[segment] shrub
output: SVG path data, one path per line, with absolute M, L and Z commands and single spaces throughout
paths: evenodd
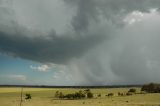
M 59 91 L 56 91 L 55 96 L 57 98 L 59 98 Z
M 99 97 L 101 97 L 101 94 L 96 95 Z
M 136 93 L 136 89 L 132 88 L 131 89 L 130 88 L 128 92 L 135 93 Z
M 56 91 L 55 96 L 57 98 L 64 98 L 64 94 L 62 92 Z
M 61 98 L 66 99 L 81 99 L 87 97 L 88 98 L 92 98 L 93 97 L 93 93 L 91 93 L 91 91 L 87 89 L 87 91 L 85 90 L 82 92 L 81 90 L 78 92 L 73 93 L 64 95 L 62 92 L 56 91 L 55 96 L 57 98 L 63 99 Z
M 124 96 L 124 94 L 119 92 L 118 91 L 118 96 Z
M 25 98 L 26 100 L 31 99 L 31 95 L 29 94 L 25 94 L 26 97 Z
M 62 99 L 62 98 L 67 99 L 78 99 L 85 98 L 86 97 L 84 93 L 85 92 L 80 91 L 78 92 L 77 92 L 69 94 L 64 95 L 62 92 L 57 92 L 55 93 L 55 97 Z
M 67 94 L 63 97 L 69 99 L 74 99 L 75 98 L 75 94 Z
M 126 95 L 129 96 L 133 94 L 131 92 L 127 92 Z
M 59 98 L 64 98 L 64 95 L 61 91 L 59 94 Z
M 87 98 L 93 98 L 93 93 L 89 92 L 87 94 Z
M 85 89 L 84 92 L 90 92 L 90 89 Z
M 81 99 L 81 98 L 85 98 L 85 94 L 80 90 L 80 91 L 75 93 L 75 97 Z
M 115 95 L 113 93 L 109 93 L 108 96 L 109 97 Z

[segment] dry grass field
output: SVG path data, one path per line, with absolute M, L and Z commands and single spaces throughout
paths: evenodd
M 140 92 L 140 88 L 136 88 L 137 92 L 137 94 L 135 94 L 128 96 L 118 96 L 118 92 L 125 93 L 131 88 L 111 88 L 95 89 L 91 89 L 91 91 L 94 95 L 94 98 L 90 99 L 84 98 L 86 99 L 72 100 L 62 100 L 54 97 L 54 95 L 57 90 L 62 92 L 65 94 L 69 93 L 73 93 L 80 90 L 81 89 L 74 89 L 68 88 L 63 89 L 49 88 L 23 88 L 23 99 L 22 106 L 160 106 L 160 93 L 155 93 L 139 94 Z M 21 88 L 0 88 L 0 106 L 19 106 L 20 104 L 20 96 Z M 25 94 L 27 93 L 31 94 L 32 98 L 33 99 L 27 100 L 25 100 Z M 105 96 L 109 93 L 114 93 L 114 96 L 112 97 Z M 101 94 L 101 97 L 97 97 L 98 94 Z

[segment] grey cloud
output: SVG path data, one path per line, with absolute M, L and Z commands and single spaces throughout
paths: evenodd
M 11 54 L 13 56 L 31 60 L 41 62 L 51 62 L 63 64 L 68 61 L 75 57 L 79 57 L 81 56 L 91 48 L 103 40 L 105 36 L 99 34 L 97 37 L 97 33 L 95 34 L 89 32 L 84 34 L 86 35 L 82 37 L 82 34 L 73 32 L 69 33 L 61 34 L 62 35 L 55 33 L 57 32 L 53 30 L 46 33 L 42 33 L 41 31 L 35 31 L 31 30 L 26 26 L 20 25 L 20 24 L 14 15 L 16 14 L 16 10 L 15 12 L 14 9 L 10 8 L 4 6 L 2 11 L 0 12 L 5 15 L 1 16 L 0 15 L 1 20 L 0 21 L 2 22 L 0 25 L 1 29 L 0 34 L 0 51 L 3 53 Z M 4 21 L 6 17 L 10 17 L 8 20 Z M 37 6 L 36 9 L 37 11 Z
M 27 25 L 21 25 L 16 17 L 11 17 L 7 21 L 4 17 L 6 16 L 0 16 L 0 29 L 0 52 L 10 55 L 39 62 L 45 63 L 49 63 L 64 64 L 68 67 L 78 84 L 95 85 L 113 84 L 128 83 L 143 83 L 149 81 L 159 81 L 160 79 L 149 75 L 154 71 L 153 75 L 157 75 L 159 67 L 157 67 L 151 70 L 147 65 L 147 61 L 153 61 L 158 63 L 160 60 L 155 58 L 159 56 L 159 50 L 158 46 L 159 44 L 157 40 L 159 37 L 155 34 L 153 38 L 150 36 L 149 31 L 145 30 L 145 26 L 140 27 L 136 26 L 135 30 L 131 28 L 134 31 L 128 31 L 123 20 L 128 14 L 134 11 L 140 11 L 144 13 L 150 13 L 150 9 L 155 8 L 160 8 L 160 0 L 94 0 L 63 0 L 65 4 L 64 5 L 75 10 L 69 23 L 69 29 L 62 34 L 57 34 L 56 30 L 44 33 L 29 29 Z M 37 25 L 42 25 L 44 27 L 45 22 L 42 18 Z M 52 22 L 51 18 L 47 18 L 47 23 Z M 143 49 L 149 54 L 142 52 L 138 49 Z M 13 14 L 8 13 L 7 17 L 8 16 L 13 16 Z M 150 39 L 153 41 L 150 43 L 146 43 Z M 6 10 L 0 13 L 7 14 Z M 36 15 L 39 16 L 44 15 L 42 14 L 44 13 Z M 151 53 L 151 51 L 155 51 L 157 53 Z M 28 1 L 28 4 L 33 2 L 32 1 Z M 141 31 L 137 30 L 142 27 Z M 68 13 L 64 13 L 63 12 L 64 16 Z M 146 22 L 141 24 L 146 25 Z M 127 32 L 123 33 L 124 29 Z M 137 44 L 137 39 L 140 39 Z M 41 17 L 45 19 L 45 16 Z M 147 49 L 144 49 L 145 47 L 146 45 Z M 158 33 L 158 30 L 155 31 Z M 148 36 L 148 38 L 144 37 Z M 15 13 L 16 16 L 16 10 Z
M 100 15 L 101 16 L 109 21 L 111 21 L 113 24 L 122 25 L 124 24 L 121 22 L 124 17 L 125 16 L 129 13 L 133 11 L 150 12 L 148 11 L 152 8 L 160 8 L 160 4 L 159 0 L 153 0 L 155 1 L 149 0 L 86 0 L 63 0 L 66 2 L 71 6 L 75 6 L 76 4 L 77 10 L 77 15 L 74 17 L 73 18 L 72 24 L 75 29 L 78 30 L 84 30 L 88 29 L 88 27 L 92 21 L 92 20 L 97 21 L 98 21 Z
M 0 51 L 3 53 L 11 54 L 16 57 L 20 57 L 22 58 L 40 62 L 52 63 L 58 63 L 63 64 L 71 59 L 75 57 L 75 58 L 81 56 L 91 48 L 99 42 L 102 41 L 103 37 L 102 38 L 95 35 L 94 36 L 78 37 L 60 37 L 58 36 L 54 33 L 52 33 L 46 37 L 42 36 L 34 36 L 34 33 L 33 36 L 34 37 L 28 37 L 27 34 L 31 34 L 33 33 L 27 33 L 27 32 L 24 28 L 22 32 L 20 27 L 19 29 L 16 30 L 16 33 L 12 34 L 3 32 L 1 30 L 0 35 Z
M 156 45 L 146 43 L 142 43 L 143 41 L 147 42 L 149 38 L 150 39 L 154 40 L 158 39 L 156 35 L 154 35 L 155 39 L 151 37 L 145 38 L 146 36 L 150 36 L 151 32 L 146 30 L 144 25 L 144 29 L 142 29 L 145 33 L 138 32 L 138 29 L 133 31 L 128 31 L 123 35 L 121 32 L 117 34 L 108 32 L 109 33 L 105 32 L 108 37 L 105 41 L 98 49 L 96 48 L 91 54 L 84 56 L 84 58 L 77 62 L 76 66 L 71 64 L 71 68 L 72 66 L 74 72 L 75 68 L 82 73 L 75 73 L 74 76 L 82 76 L 82 78 L 79 78 L 79 82 L 89 84 L 94 84 L 98 85 L 103 84 L 101 85 L 108 84 L 136 84 L 143 83 L 151 81 L 158 81 L 156 76 L 159 72 L 155 69 L 150 70 L 147 66 L 148 57 L 158 57 L 159 50 L 157 42 Z M 150 13 L 150 9 L 156 8 L 159 9 L 160 3 L 158 0 L 153 1 L 151 0 L 117 0 L 90 0 L 86 1 L 82 0 L 68 0 L 67 3 L 78 6 L 77 16 L 73 18 L 73 22 L 72 25 L 79 29 L 83 31 L 85 28 L 85 31 L 91 27 L 93 19 L 97 26 L 98 26 L 100 22 L 100 17 L 103 17 L 103 22 L 107 21 L 107 24 L 111 27 L 112 25 L 117 27 L 111 30 L 116 32 L 119 27 L 123 30 L 124 25 L 123 20 L 126 15 L 134 11 L 140 11 L 144 13 Z M 142 50 L 144 45 L 148 47 L 148 49 L 144 51 L 150 53 L 154 47 L 155 51 L 157 52 L 151 54 L 141 53 L 141 48 Z M 153 33 L 158 33 L 153 29 Z M 138 38 L 140 41 L 136 44 Z M 82 4 L 86 4 L 83 7 Z M 83 81 L 80 79 L 86 79 Z M 142 37 L 143 38 L 139 38 L 139 36 Z M 127 43 L 123 43 L 127 41 Z M 157 61 L 157 59 L 153 58 Z M 85 16 L 82 18 L 80 17 Z M 149 27 L 150 29 L 150 24 Z M 153 73 L 154 70 L 154 75 Z

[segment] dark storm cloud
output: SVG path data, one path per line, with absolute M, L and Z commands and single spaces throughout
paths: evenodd
M 86 52 L 95 45 L 99 42 L 102 41 L 102 38 L 98 36 L 95 35 L 83 37 L 70 37 L 66 36 L 59 37 L 54 33 L 50 33 L 47 37 L 41 36 L 34 36 L 34 31 L 33 33 L 29 33 L 25 30 L 27 29 L 18 28 L 20 29 L 17 28 L 14 34 L 1 31 L 0 34 L 0 51 L 3 53 L 11 54 L 13 56 L 40 62 L 45 63 L 59 63 L 63 64 L 67 61 L 68 61 L 72 58 L 82 56 L 84 52 Z M 28 34 L 32 34 L 33 37 L 30 37 L 26 35 Z
M 103 40 L 105 36 L 98 34 L 99 35 L 88 33 L 86 31 L 85 35 L 78 33 L 74 33 L 74 29 L 73 31 L 74 35 L 71 33 L 64 34 L 60 35 L 55 32 L 56 31 L 51 31 L 44 34 L 39 31 L 34 31 L 30 30 L 26 27 L 18 24 L 18 20 L 14 17 L 13 17 L 16 13 L 12 8 L 4 7 L 3 6 L 3 10 L 0 12 L 5 15 L 1 16 L 0 15 L 1 20 L 0 21 L 2 22 L 0 28 L 1 26 L 0 35 L 0 51 L 9 55 L 22 58 L 40 62 L 49 63 L 47 62 L 54 63 L 60 63 L 62 64 L 66 62 L 75 57 L 79 57 L 83 55 L 83 54 Z M 78 29 L 78 27 L 73 25 L 73 26 L 76 32 Z M 83 21 L 85 20 L 78 19 L 73 21 L 77 22 L 79 21 Z M 9 17 L 8 21 L 4 18 Z M 88 22 L 84 22 L 83 24 L 87 23 Z M 85 30 L 87 27 L 85 28 L 85 24 L 84 27 Z M 80 29 L 81 31 L 82 25 Z M 83 17 L 84 16 L 80 17 L 83 18 Z
M 123 15 L 135 10 L 146 11 L 157 4 L 157 1 L 152 2 L 147 0 L 148 1 L 139 0 L 141 1 L 135 1 L 121 0 L 117 1 L 105 0 L 95 1 L 97 0 L 78 0 L 72 1 L 74 0 L 69 0 L 68 2 L 73 5 L 76 5 L 77 9 L 77 13 L 76 14 L 71 22 L 73 29 L 72 31 L 76 33 L 71 38 L 70 34 L 62 36 L 61 37 L 55 33 L 51 33 L 44 36 L 35 36 L 36 31 L 31 31 L 26 28 L 22 26 L 22 27 L 15 22 L 17 22 L 14 16 L 14 12 L 11 8 L 7 10 L 7 7 L 0 12 L 6 16 L 1 16 L 2 20 L 1 21 L 5 20 L 5 17 L 11 17 L 10 19 L 5 22 L 4 21 L 1 25 L 1 35 L 0 48 L 1 52 L 15 55 L 15 56 L 27 59 L 29 59 L 42 62 L 48 62 L 63 63 L 73 57 L 77 57 L 81 56 L 91 48 L 95 45 L 99 43 L 106 36 L 111 35 L 99 31 L 99 34 L 93 34 L 93 32 L 91 36 L 91 30 L 88 29 L 91 27 L 92 23 L 98 23 L 99 14 L 100 15 L 104 15 L 105 18 L 112 21 L 117 23 L 117 22 L 121 24 L 122 20 L 118 20 L 121 14 Z M 2 25 L 5 25 L 7 24 L 11 27 L 5 27 Z M 13 23 L 8 23 L 11 22 Z M 14 32 L 9 32 L 12 31 Z M 28 37 L 31 36 L 33 37 Z M 46 38 L 48 37 L 49 39 Z
M 155 9 L 159 10 L 160 6 L 160 0 L 63 0 L 64 4 L 67 8 L 69 13 L 71 9 L 74 10 L 68 25 L 67 30 L 63 28 L 60 30 L 65 30 L 63 34 L 57 34 L 56 30 L 52 31 L 45 31 L 45 33 L 40 31 L 32 30 L 33 26 L 31 25 L 36 23 L 37 27 L 39 27 L 47 29 L 55 16 L 52 13 L 52 11 L 48 13 L 53 15 L 47 15 L 46 11 L 44 16 L 44 14 L 37 10 L 42 6 L 37 6 L 35 10 L 33 9 L 36 7 L 31 6 L 30 10 L 34 10 L 34 13 L 35 17 L 31 17 L 29 16 L 21 20 L 22 17 L 16 17 L 16 14 L 22 15 L 17 12 L 13 10 L 20 10 L 17 5 L 13 7 L 16 9 L 9 9 L 6 7 L 0 10 L 0 14 L 5 14 L 0 16 L 0 52 L 6 54 L 22 58 L 44 63 L 50 63 L 65 64 L 67 68 L 71 71 L 71 75 L 74 77 L 78 84 L 87 84 L 95 85 L 129 83 L 142 83 L 152 81 L 160 81 L 160 80 L 157 76 L 159 73 L 157 65 L 153 68 L 156 64 L 160 62 L 160 61 L 154 57 L 159 57 L 160 50 L 158 46 L 159 44 L 157 40 L 158 39 L 157 35 L 159 31 L 151 25 L 155 24 L 159 25 L 159 22 L 154 22 L 151 19 L 151 24 L 146 21 L 141 25 L 135 25 L 135 28 L 129 27 L 126 28 L 124 20 L 130 14 L 135 11 L 145 14 L 151 14 L 151 9 Z M 31 21 L 32 23 L 24 25 L 19 22 L 28 21 L 28 17 L 32 20 L 38 20 L 37 22 Z M 37 16 L 42 16 L 39 22 Z M 32 11 L 27 11 L 29 9 L 25 9 L 28 13 L 32 13 Z M 65 17 L 68 13 L 61 13 Z M 24 1 L 29 4 L 33 1 Z M 151 73 L 157 77 L 150 76 Z M 53 24 L 54 27 L 58 26 L 57 24 Z M 55 23 L 61 23 L 61 19 L 59 21 Z M 44 6 L 43 10 L 47 11 Z M 46 16 L 50 16 L 53 18 L 49 18 Z M 152 30 L 146 30 L 146 28 L 150 29 Z M 45 16 L 48 18 L 45 20 Z M 44 25 L 46 21 L 47 25 Z M 152 53 L 153 50 L 156 53 Z

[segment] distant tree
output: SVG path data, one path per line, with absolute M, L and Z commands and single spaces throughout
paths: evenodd
M 31 95 L 29 94 L 25 94 L 26 97 L 25 98 L 26 100 L 31 99 Z
M 108 97 L 110 97 L 114 95 L 113 93 L 108 93 Z
M 130 88 L 128 92 L 135 93 L 136 93 L 136 89 L 132 88 L 131 89 Z
M 87 92 L 87 98 L 93 98 L 93 93 L 91 92 Z
M 101 97 L 101 94 L 96 95 L 99 97 Z
M 56 91 L 55 94 L 55 98 L 62 98 L 60 99 L 64 98 L 64 94 L 62 92 Z
M 93 94 L 90 89 L 85 89 L 84 92 L 86 94 L 87 98 L 93 98 Z
M 64 94 L 61 92 L 59 92 L 59 98 L 62 98 L 60 99 L 64 98 Z
M 67 94 L 63 97 L 69 99 L 74 99 L 75 97 L 75 95 L 73 94 Z
M 160 84 L 152 83 L 144 85 L 143 85 L 141 89 L 141 91 L 144 91 L 150 93 L 160 93 Z
M 129 96 L 134 94 L 130 92 L 127 92 L 126 95 Z
M 80 90 L 80 91 L 75 93 L 75 97 L 79 99 L 84 98 L 85 98 L 85 94 Z
M 55 93 L 55 97 L 58 98 L 59 98 L 59 91 L 56 91 Z
M 64 95 L 62 92 L 57 91 L 55 92 L 55 96 L 56 98 L 65 99 L 81 99 L 86 97 L 89 98 L 93 98 L 93 94 L 90 90 L 86 89 L 88 90 L 81 91 L 81 90 L 77 92 L 69 94 Z
M 119 92 L 118 91 L 118 96 L 124 96 L 124 94 Z
M 81 98 L 85 98 L 86 96 L 84 92 L 80 91 L 79 91 Z
M 90 92 L 90 89 L 86 89 L 83 91 L 87 92 Z

